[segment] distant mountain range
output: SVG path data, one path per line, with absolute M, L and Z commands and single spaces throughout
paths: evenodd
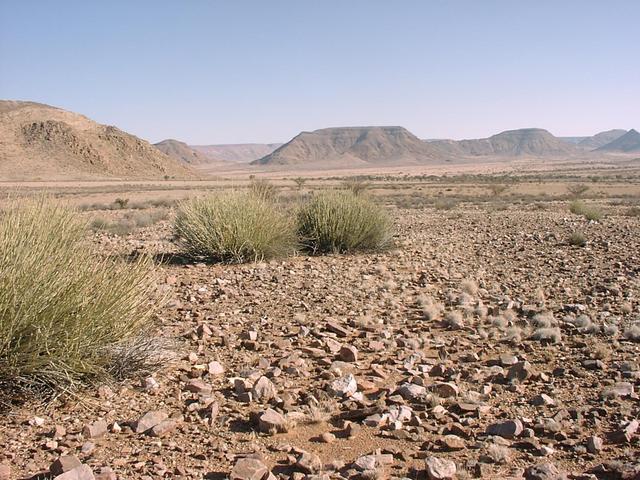
M 168 139 L 153 145 L 116 127 L 99 124 L 82 115 L 39 103 L 19 101 L 0 101 L 0 179 L 40 179 L 44 180 L 75 179 L 195 178 L 195 169 L 209 173 L 228 167 L 250 169 L 250 165 L 301 168 L 354 168 L 368 166 L 439 165 L 451 162 L 481 162 L 485 159 L 506 161 L 517 158 L 577 159 L 604 156 L 614 159 L 618 156 L 640 152 L 640 134 L 635 130 L 611 130 L 588 137 L 555 137 L 545 129 L 529 128 L 505 131 L 487 138 L 466 140 L 421 140 L 405 128 L 397 126 L 335 127 L 300 133 L 285 144 L 239 144 L 190 146 L 178 140 Z

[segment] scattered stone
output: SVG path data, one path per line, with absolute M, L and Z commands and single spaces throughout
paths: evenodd
M 9 465 L 7 464 L 0 464 L 0 480 L 11 480 L 11 469 Z
M 435 384 L 432 388 L 433 392 L 438 396 L 442 398 L 449 398 L 458 396 L 459 392 L 459 389 L 456 384 L 448 382 L 441 382 Z
M 587 450 L 589 453 L 596 454 L 600 452 L 602 450 L 603 446 L 603 440 L 599 437 L 595 436 L 591 436 L 587 439 L 586 446 Z
M 355 346 L 349 345 L 345 345 L 340 348 L 338 355 L 341 360 L 345 362 L 357 362 L 358 356 L 358 351 Z
M 106 421 L 101 419 L 89 424 L 85 425 L 82 432 L 85 437 L 93 439 L 102 437 L 107 433 L 108 427 Z
M 351 373 L 345 376 L 337 379 L 332 382 L 330 386 L 330 389 L 333 394 L 339 397 L 344 397 L 352 395 L 357 392 L 357 382 L 355 378 Z
M 169 418 L 153 426 L 149 432 L 150 435 L 154 437 L 162 437 L 174 431 L 178 427 L 182 420 L 181 418 Z
M 405 400 L 414 401 L 419 400 L 420 398 L 425 396 L 427 391 L 425 387 L 411 383 L 403 383 L 398 390 L 398 394 L 402 396 Z
M 307 452 L 302 452 L 296 461 L 295 466 L 299 469 L 308 474 L 312 474 L 320 472 L 322 469 L 322 462 L 319 456 L 315 454 Z
M 82 465 L 80 461 L 76 456 L 70 455 L 65 455 L 67 456 L 62 456 L 55 460 L 50 467 L 51 474 L 55 475 L 59 475 L 63 473 L 67 472 Z
M 80 466 L 61 474 L 54 477 L 54 480 L 95 480 L 95 477 L 91 469 L 88 465 L 80 465 Z
M 509 368 L 507 372 L 507 379 L 510 381 L 517 381 L 522 382 L 532 377 L 533 375 L 533 368 L 531 364 L 527 361 L 521 361 L 516 363 Z
M 281 433 L 286 431 L 287 420 L 283 415 L 270 408 L 260 415 L 258 425 L 259 431 L 266 433 L 280 432 Z
M 620 443 L 629 443 L 637 431 L 640 425 L 639 421 L 634 419 L 630 422 L 623 428 L 619 430 L 612 432 L 609 436 L 609 440 L 613 443 L 619 444 Z
M 264 480 L 270 473 L 268 469 L 264 463 L 258 459 L 249 457 L 243 458 L 237 461 L 232 470 L 230 476 L 230 480 Z
M 336 440 L 336 436 L 332 433 L 330 432 L 325 432 L 320 435 L 321 442 L 325 443 L 332 443 Z
M 277 391 L 275 386 L 271 380 L 265 376 L 261 376 L 254 385 L 252 389 L 252 395 L 255 400 L 261 402 L 266 403 L 275 398 L 277 394 Z
M 431 456 L 425 459 L 426 471 L 429 480 L 450 480 L 455 478 L 456 472 L 456 465 L 453 461 Z
M 513 438 L 519 436 L 522 432 L 524 428 L 522 422 L 518 419 L 513 420 L 509 420 L 489 425 L 486 430 L 486 434 L 499 436 L 505 438 Z
M 564 477 L 562 477 L 560 472 L 556 466 L 550 463 L 545 463 L 533 466 L 526 469 L 524 475 L 526 480 L 559 480 Z
M 212 386 L 200 379 L 192 379 L 186 385 L 185 389 L 191 392 L 198 394 L 210 394 L 212 391 Z
M 143 433 L 148 431 L 152 428 L 168 418 L 168 416 L 165 412 L 161 411 L 149 411 L 140 418 L 136 423 L 134 430 L 135 433 Z
M 532 405 L 537 406 L 551 406 L 555 405 L 555 401 L 549 396 L 543 393 L 532 398 L 531 403 Z
M 208 365 L 208 371 L 209 375 L 214 376 L 219 376 L 224 374 L 225 370 L 223 366 L 220 362 L 216 361 L 211 361 Z
M 347 329 L 341 326 L 341 325 L 334 321 L 330 321 L 326 323 L 326 329 L 331 332 L 335 333 L 338 337 L 345 337 L 349 336 L 351 332 Z
M 465 443 L 463 439 L 455 435 L 450 434 L 444 436 L 441 441 L 442 444 L 445 449 L 451 451 L 461 450 L 465 448 Z

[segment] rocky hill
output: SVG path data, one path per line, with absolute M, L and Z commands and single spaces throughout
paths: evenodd
M 438 140 L 429 143 L 443 152 L 465 156 L 493 156 L 516 157 L 525 156 L 540 157 L 576 154 L 576 147 L 554 136 L 546 130 L 535 128 L 528 128 L 501 132 L 488 138 L 456 141 L 450 140 Z
M 640 133 L 634 129 L 631 129 L 623 135 L 609 143 L 597 149 L 599 151 L 629 153 L 640 152 Z
M 18 101 L 0 101 L 0 178 L 10 180 L 49 180 L 117 178 L 162 178 L 166 177 L 187 178 L 196 176 L 191 170 L 158 150 L 147 142 L 116 127 L 99 124 L 82 115 L 39 103 Z
M 271 153 L 282 145 L 281 143 L 259 144 L 261 143 L 248 143 L 246 144 L 231 144 L 209 145 L 196 145 L 190 146 L 190 148 L 204 155 L 212 160 L 218 160 L 237 163 L 247 163 L 261 158 Z
M 626 130 L 620 129 L 614 129 L 612 130 L 604 131 L 590 137 L 587 137 L 578 143 L 577 145 L 582 148 L 589 150 L 594 150 L 603 146 L 619 138 L 627 133 Z
M 186 164 L 193 165 L 197 165 L 217 160 L 214 158 L 209 158 L 202 153 L 190 147 L 186 143 L 173 139 L 167 139 L 152 145 L 162 152 L 172 158 Z
M 311 165 L 338 164 L 343 167 L 372 164 L 401 163 L 422 163 L 436 160 L 443 156 L 429 144 L 422 141 L 403 127 L 383 127 L 343 127 L 322 129 L 310 132 L 303 132 L 271 153 L 251 163 L 253 164 L 268 165 Z

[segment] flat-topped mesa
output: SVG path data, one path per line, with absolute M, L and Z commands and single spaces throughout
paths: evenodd
M 429 144 L 422 141 L 402 126 L 363 126 L 361 127 L 337 127 L 321 129 L 310 132 L 302 132 L 272 153 L 252 162 L 252 164 L 267 165 L 320 165 L 326 163 L 339 163 L 344 166 L 370 164 L 398 163 L 402 162 L 418 164 L 432 161 L 440 157 L 439 152 Z
M 128 179 L 137 178 L 192 178 L 196 175 L 187 167 L 166 155 L 145 141 L 116 127 L 99 124 L 82 115 L 39 103 L 16 101 L 0 101 L 0 178 L 21 180 L 44 179 L 52 180 L 114 178 Z

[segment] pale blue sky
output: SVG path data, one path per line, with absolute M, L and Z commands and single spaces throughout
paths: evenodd
M 556 135 L 584 135 L 611 128 L 640 128 L 640 0 L 449 0 L 253 0 L 138 0 L 132 1 L 0 0 L 0 98 L 34 100 L 80 112 L 102 123 L 113 124 L 153 142 L 170 137 L 197 144 L 286 141 L 300 131 L 333 126 L 360 125 L 403 125 L 421 137 L 473 138 L 487 136 L 506 129 L 532 126 L 546 128 Z

